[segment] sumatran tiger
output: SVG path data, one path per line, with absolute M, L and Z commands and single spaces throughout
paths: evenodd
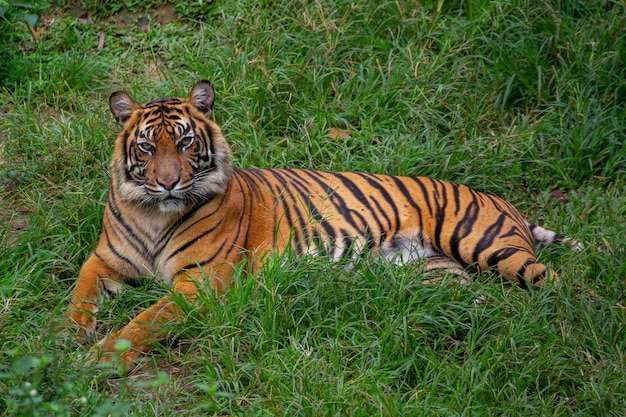
M 219 126 L 210 119 L 215 95 L 211 82 L 201 81 L 194 86 L 187 98 L 161 98 L 140 106 L 122 91 L 110 95 L 109 106 L 122 129 L 116 140 L 112 157 L 110 186 L 99 243 L 80 271 L 67 313 L 69 325 L 79 342 L 84 343 L 94 335 L 99 298 L 119 292 L 127 279 L 154 274 L 171 288 L 172 293 L 145 310 L 119 331 L 110 335 L 94 347 L 94 357 L 100 355 L 102 361 L 111 361 L 117 340 L 127 340 L 132 347 L 121 353 L 121 365 L 128 367 L 155 342 L 164 337 L 163 324 L 182 320 L 182 311 L 173 298 L 181 296 L 192 302 L 198 293 L 198 281 L 206 282 L 219 294 L 228 288 L 234 268 L 246 259 L 252 273 L 259 270 L 265 254 L 290 250 L 299 255 L 327 255 L 334 260 L 356 259 L 366 253 L 376 254 L 397 263 L 419 262 L 425 271 L 455 275 L 461 284 L 472 280 L 464 268 L 493 269 L 523 288 L 540 286 L 552 275 L 535 256 L 535 243 L 563 243 L 572 240 L 526 221 L 509 202 L 456 184 L 425 177 L 404 177 L 351 172 L 325 172 L 301 169 L 242 169 L 231 166 L 229 147 Z

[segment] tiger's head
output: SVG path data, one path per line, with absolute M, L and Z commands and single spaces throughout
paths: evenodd
M 109 103 L 111 111 L 123 128 L 116 141 L 112 159 L 112 186 L 116 187 L 117 195 L 124 201 L 149 209 L 157 209 L 162 213 L 182 213 L 191 205 L 206 201 L 226 190 L 231 170 L 229 148 L 218 125 L 210 119 L 215 96 L 211 82 L 201 81 L 194 86 L 186 99 L 174 98 L 164 98 L 151 101 L 141 106 L 125 93 L 117 91 L 110 96 Z

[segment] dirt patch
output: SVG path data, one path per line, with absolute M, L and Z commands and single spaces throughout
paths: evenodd
M 144 31 L 148 29 L 149 25 L 155 22 L 161 25 L 165 25 L 179 21 L 179 17 L 175 11 L 174 4 L 168 3 L 156 8 L 145 11 L 134 11 L 124 8 L 112 15 L 109 25 L 119 29 L 123 29 L 136 28 Z M 69 10 L 69 14 L 75 18 L 81 23 L 86 24 L 93 24 L 94 20 L 90 13 L 79 5 L 75 5 Z

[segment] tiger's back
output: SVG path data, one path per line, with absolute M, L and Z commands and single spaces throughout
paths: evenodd
M 338 173 L 292 169 L 240 169 L 231 167 L 229 148 L 218 125 L 210 119 L 214 97 L 213 87 L 206 81 L 197 84 L 186 99 L 169 98 L 154 100 L 141 107 L 124 93 L 113 93 L 110 99 L 111 110 L 123 128 L 116 141 L 111 164 L 111 182 L 99 244 L 81 269 L 68 312 L 69 324 L 76 328 L 78 341 L 84 342 L 94 334 L 99 297 L 120 291 L 128 278 L 154 274 L 168 284 L 174 292 L 193 302 L 198 290 L 197 282 L 208 280 L 213 288 L 222 292 L 231 284 L 233 267 L 246 258 L 252 270 L 258 269 L 266 254 L 292 249 L 298 255 L 327 255 L 330 259 L 351 262 L 369 252 L 399 263 L 421 262 L 426 273 L 453 274 L 461 282 L 472 281 L 465 268 L 469 266 L 483 270 L 494 268 L 504 277 L 523 286 L 541 286 L 547 278 L 547 267 L 536 259 L 534 252 L 535 239 L 547 243 L 560 242 L 561 236 L 527 222 L 511 204 L 497 197 L 484 194 L 464 186 L 425 177 L 404 177 L 348 172 Z M 96 349 L 105 351 L 105 360 L 110 360 L 117 339 L 129 339 L 133 348 L 122 354 L 122 362 L 128 365 L 161 337 L 162 323 L 180 320 L 182 313 L 170 296 L 166 297 L 141 313 L 120 331 L 101 341 Z
M 275 236 L 272 249 L 280 251 L 288 245 L 292 246 L 296 254 L 317 254 L 321 250 L 335 260 L 354 258 L 370 252 L 377 253 L 399 263 L 414 262 L 444 255 L 450 258 L 450 264 L 464 268 L 471 265 L 483 269 L 496 268 L 506 278 L 525 286 L 524 278 L 537 287 L 543 283 L 546 268 L 534 257 L 534 239 L 526 221 L 512 205 L 502 199 L 475 191 L 465 186 L 425 177 L 400 177 L 351 172 L 337 173 L 306 170 L 256 169 L 234 171 L 234 178 L 243 178 L 249 201 L 258 200 L 251 205 L 267 208 L 252 221 L 256 224 L 264 223 L 270 225 L 264 236 Z M 248 247 L 252 252 L 258 248 Z

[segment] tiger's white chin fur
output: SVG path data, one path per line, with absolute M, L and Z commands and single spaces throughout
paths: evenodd
M 181 198 L 172 198 L 159 200 L 148 196 L 143 186 L 138 186 L 129 182 L 123 182 L 118 188 L 120 198 L 127 203 L 136 205 L 138 207 L 146 209 L 155 209 L 164 214 L 182 214 L 188 206 L 188 200 Z
M 187 204 L 183 200 L 175 199 L 168 199 L 158 203 L 157 205 L 160 212 L 166 214 L 181 214 L 186 210 Z

